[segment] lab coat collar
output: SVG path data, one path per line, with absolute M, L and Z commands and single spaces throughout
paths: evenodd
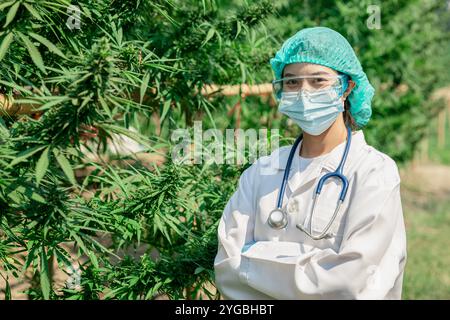
M 308 174 L 299 181 L 299 176 L 295 174 L 298 168 L 298 163 L 300 159 L 298 155 L 302 142 L 300 141 L 293 159 L 290 171 L 288 183 L 289 186 L 292 191 L 296 190 L 300 185 L 304 185 L 316 178 L 320 175 L 323 168 L 331 172 L 336 170 L 341 160 L 345 147 L 346 141 L 345 141 L 338 145 L 323 159 L 321 163 L 308 172 Z M 343 173 L 350 179 L 352 168 L 359 158 L 358 154 L 362 147 L 367 145 L 362 129 L 352 133 L 352 138 L 350 148 L 344 168 Z M 272 159 L 272 169 L 284 170 L 285 169 L 291 146 L 278 149 L 273 158 Z

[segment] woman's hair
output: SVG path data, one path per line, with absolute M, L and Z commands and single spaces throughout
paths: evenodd
M 358 130 L 358 126 L 357 126 L 356 122 L 351 114 L 350 109 L 350 103 L 348 100 L 348 96 L 344 102 L 344 109 L 343 116 L 345 125 L 349 125 L 350 126 L 352 131 L 354 131 Z M 338 72 L 339 75 L 343 75 L 345 74 L 339 71 Z M 351 80 L 351 77 L 347 75 L 348 79 Z
M 347 98 L 344 102 L 344 109 L 343 116 L 344 122 L 345 124 L 350 126 L 352 131 L 355 131 L 359 129 L 353 117 L 350 112 L 350 103 Z

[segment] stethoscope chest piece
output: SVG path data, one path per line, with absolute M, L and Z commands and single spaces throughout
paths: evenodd
M 281 229 L 286 227 L 288 222 L 288 218 L 286 212 L 279 208 L 276 208 L 271 211 L 269 215 L 268 222 L 269 226 L 275 229 Z
M 333 172 L 328 173 L 321 177 L 315 191 L 313 206 L 310 218 L 310 231 L 305 230 L 302 225 L 298 224 L 296 226 L 307 235 L 314 240 L 318 240 L 331 237 L 327 232 L 336 218 L 342 203 L 343 203 L 346 195 L 349 183 L 343 172 L 343 168 L 350 148 L 351 140 L 351 135 L 352 135 L 350 126 L 347 126 L 347 140 L 342 158 L 336 170 Z M 313 235 L 311 229 L 312 222 L 316 203 L 318 197 L 326 180 L 333 177 L 342 180 L 342 189 L 340 194 L 338 203 L 331 219 L 323 231 L 318 235 Z M 284 194 L 294 154 L 301 140 L 303 135 L 300 135 L 294 143 L 289 154 L 277 200 L 277 207 L 270 212 L 268 219 L 269 226 L 275 229 L 282 229 L 286 227 L 288 223 L 288 215 L 282 208 Z

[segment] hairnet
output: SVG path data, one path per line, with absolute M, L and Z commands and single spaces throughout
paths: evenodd
M 375 91 L 373 87 L 370 83 L 353 49 L 346 39 L 339 33 L 329 28 L 323 27 L 304 28 L 285 41 L 282 47 L 270 61 L 271 66 L 275 73 L 276 79 L 280 79 L 285 65 L 293 63 L 310 63 L 322 65 L 328 67 L 346 74 L 355 82 L 355 86 L 348 97 L 350 104 L 350 112 L 359 128 L 365 126 L 371 117 L 371 101 Z

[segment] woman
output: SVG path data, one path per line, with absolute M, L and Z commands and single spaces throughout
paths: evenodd
M 400 180 L 396 163 L 388 156 L 368 145 L 360 128 L 366 125 L 371 115 L 371 102 L 374 92 L 352 48 L 345 38 L 335 31 L 324 27 L 305 28 L 286 41 L 270 63 L 277 79 L 274 83 L 275 96 L 280 100 L 279 111 L 286 115 L 303 130 L 297 145 L 281 147 L 268 156 L 260 158 L 241 174 L 238 188 L 227 204 L 218 227 L 219 247 L 214 263 L 216 287 L 225 299 L 401 299 L 403 273 L 406 260 L 406 240 L 400 193 Z M 346 193 L 341 193 L 345 183 L 336 176 L 325 180 L 312 212 L 317 186 L 324 174 L 336 171 L 340 166 L 348 183 Z M 285 171 L 287 171 L 285 187 L 280 187 Z M 292 154 L 290 167 L 287 158 Z

